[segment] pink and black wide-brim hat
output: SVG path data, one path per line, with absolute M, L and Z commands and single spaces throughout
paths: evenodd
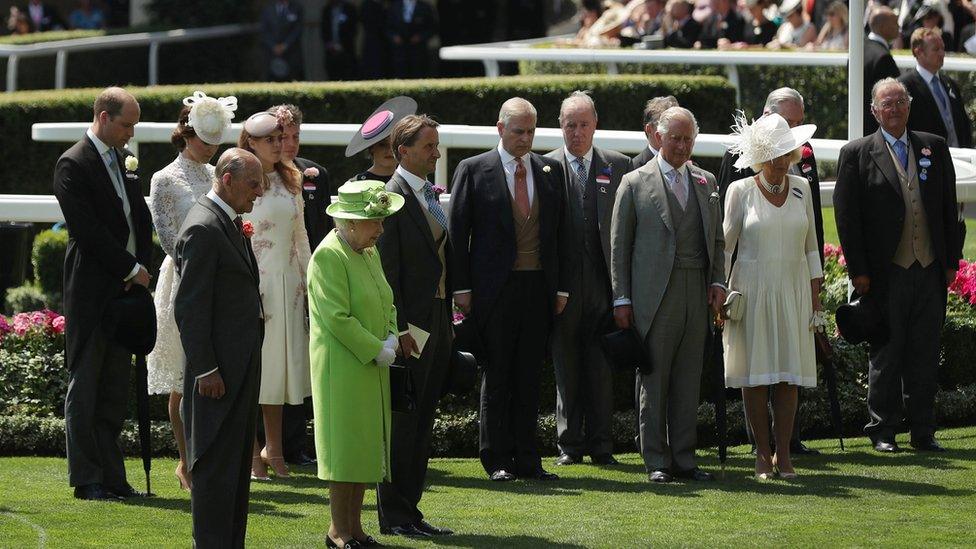
M 365 150 L 389 136 L 393 128 L 402 118 L 416 113 L 417 107 L 416 101 L 409 97 L 403 96 L 397 96 L 385 102 L 370 115 L 353 137 L 346 149 L 345 156 L 350 157 Z

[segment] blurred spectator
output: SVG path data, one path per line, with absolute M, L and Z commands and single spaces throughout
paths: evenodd
M 946 51 L 953 51 L 957 48 L 954 36 L 954 22 L 946 4 L 940 0 L 925 0 L 918 8 L 902 36 L 902 42 L 906 45 L 910 44 L 910 37 L 917 28 L 939 29 Z
M 778 27 L 777 23 L 769 19 L 766 14 L 766 10 L 771 4 L 770 0 L 746 0 L 745 3 L 748 13 L 745 17 L 745 27 L 743 33 L 743 41 L 745 45 L 752 46 L 759 45 L 763 46 L 770 42 L 775 38 Z M 846 22 L 845 24 L 845 36 L 846 34 Z
M 683 48 L 691 48 L 698 39 L 702 28 L 701 24 L 691 17 L 693 5 L 689 0 L 669 0 L 666 7 L 667 14 L 664 25 L 665 31 L 664 47 Z
M 300 80 L 304 78 L 301 38 L 303 29 L 303 8 L 299 3 L 291 0 L 274 0 L 265 7 L 261 14 L 260 23 L 260 39 L 267 55 L 266 80 L 281 81 Z
M 26 7 L 19 10 L 27 15 L 30 25 L 30 32 L 44 32 L 54 30 L 64 30 L 67 26 L 56 8 L 39 0 L 30 0 Z
M 766 45 L 771 49 L 785 48 L 790 49 L 803 47 L 815 40 L 817 35 L 816 29 L 804 13 L 801 0 L 784 0 L 780 8 L 780 13 L 784 19 L 778 30 L 775 39 Z
M 471 2 L 467 0 L 438 0 L 437 7 L 440 24 L 440 38 L 441 46 L 488 43 L 493 41 L 497 7 L 496 2 Z M 440 76 L 456 77 L 465 76 L 484 76 L 483 63 L 475 61 L 468 62 L 454 62 L 440 63 Z
M 629 18 L 630 11 L 623 4 L 613 1 L 607 1 L 600 3 L 595 3 L 586 2 L 580 14 L 581 28 L 573 41 L 577 46 L 592 47 L 612 45 L 619 46 L 621 42 L 620 37 L 623 29 Z M 586 4 L 597 5 L 597 10 L 586 6 Z M 590 18 L 596 13 L 600 14 L 594 21 Z M 630 40 L 631 43 L 635 42 L 636 38 Z
M 393 67 L 395 76 L 399 78 L 424 78 L 432 75 L 429 67 L 431 53 L 428 47 L 429 40 L 436 33 L 438 25 L 435 12 L 432 6 L 424 0 L 394 0 L 388 12 L 387 29 L 392 48 Z
M 661 29 L 664 13 L 664 0 L 634 0 L 627 6 L 631 9 L 629 20 L 626 27 L 631 29 L 636 37 L 641 37 L 659 33 Z
M 848 50 L 848 9 L 844 2 L 837 0 L 829 5 L 826 12 L 826 21 L 812 47 L 808 43 L 808 49 L 825 50 Z
M 77 8 L 72 11 L 69 15 L 69 23 L 71 29 L 84 30 L 92 30 L 103 29 L 106 27 L 104 14 L 101 9 L 92 6 L 91 0 L 77 0 Z
M 886 6 L 873 7 L 868 19 L 870 31 L 864 42 L 864 71 L 863 90 L 864 104 L 863 125 L 864 135 L 870 135 L 877 131 L 878 123 L 871 110 L 871 91 L 875 83 L 885 78 L 899 78 L 900 72 L 891 54 L 891 43 L 899 36 L 899 28 L 897 16 L 892 9 Z
M 324 42 L 325 56 L 325 66 L 328 78 L 332 80 L 351 80 L 358 78 L 358 72 L 356 54 L 356 41 L 359 23 L 357 11 L 354 5 L 347 0 L 327 0 L 322 12 L 321 23 L 321 34 Z
M 389 78 L 392 74 L 390 64 L 390 48 L 387 27 L 389 4 L 388 0 L 364 0 L 361 6 L 361 19 L 363 30 L 362 66 L 361 75 L 367 79 Z
M 28 16 L 18 8 L 13 5 L 10 9 L 6 27 L 10 34 L 17 35 L 27 34 L 31 32 L 31 26 Z
M 742 16 L 735 10 L 734 0 L 711 0 L 711 14 L 703 21 L 701 34 L 695 48 L 714 48 L 727 45 L 731 43 L 743 41 L 743 37 L 745 22 Z

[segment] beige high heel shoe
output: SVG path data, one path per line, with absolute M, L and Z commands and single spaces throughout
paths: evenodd
M 263 448 L 260 453 L 260 457 L 264 464 L 270 466 L 276 476 L 280 478 L 290 478 L 289 470 L 283 456 L 269 456 L 267 453 L 267 448 Z
M 271 480 L 268 474 L 267 466 L 260 453 L 252 454 L 251 475 L 251 480 L 264 481 L 269 481 Z

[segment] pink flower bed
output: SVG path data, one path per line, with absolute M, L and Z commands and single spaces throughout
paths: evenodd
M 46 310 L 19 313 L 8 319 L 0 314 L 0 339 L 10 334 L 21 337 L 34 333 L 50 335 L 64 334 L 65 318 L 57 312 Z

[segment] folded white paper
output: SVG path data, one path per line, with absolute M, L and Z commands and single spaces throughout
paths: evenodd
M 428 339 L 429 339 L 430 333 L 412 324 L 408 323 L 408 332 L 413 338 L 417 345 L 418 351 L 411 354 L 412 357 L 419 358 L 421 353 L 422 353 Z

